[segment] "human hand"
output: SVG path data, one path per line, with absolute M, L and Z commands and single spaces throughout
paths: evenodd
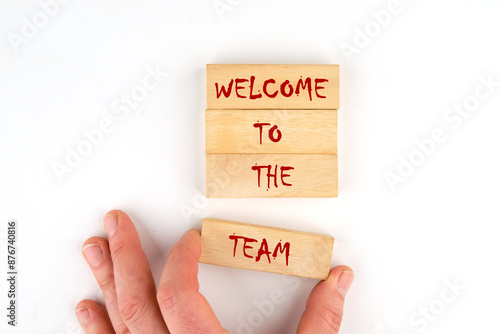
M 86 334 L 129 333 L 151 333 L 156 334 L 173 333 L 228 333 L 220 324 L 206 299 L 199 293 L 198 272 L 198 262 L 201 252 L 200 233 L 196 230 L 189 230 L 174 246 L 168 256 L 157 291 L 146 256 L 141 247 L 138 234 L 130 218 L 122 211 L 112 210 L 104 218 L 104 225 L 109 241 L 99 237 L 93 237 L 86 240 L 83 246 L 83 253 L 103 294 L 105 306 L 88 299 L 79 302 L 75 312 Z M 311 293 L 297 329 L 297 334 L 338 334 L 343 312 L 344 298 L 353 280 L 353 272 L 348 266 L 339 266 L 332 269 L 327 279 L 318 283 Z

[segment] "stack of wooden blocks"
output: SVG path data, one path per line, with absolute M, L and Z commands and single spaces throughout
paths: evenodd
M 207 65 L 206 155 L 206 197 L 336 197 L 338 192 L 337 126 L 337 112 L 339 105 L 339 65 Z

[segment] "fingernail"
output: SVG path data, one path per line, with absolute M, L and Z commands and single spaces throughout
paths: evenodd
M 194 229 L 189 229 L 191 230 L 186 231 L 181 238 L 182 239 L 183 239 L 187 238 L 188 235 L 192 233 L 198 232 L 199 234 L 198 230 Z
M 87 324 L 90 320 L 90 313 L 86 306 L 78 309 L 75 312 L 78 319 L 82 325 Z
M 104 216 L 103 221 L 104 227 L 109 238 L 110 237 L 114 234 L 114 233 L 117 227 L 118 221 L 118 215 L 116 214 L 109 214 Z
M 93 267 L 95 267 L 100 264 L 103 254 L 101 246 L 97 243 L 98 244 L 88 244 L 83 247 L 83 251 L 86 257 Z
M 354 275 L 352 271 L 343 271 L 340 275 L 337 283 L 338 287 L 338 290 L 343 297 L 346 295 L 353 281 L 354 277 Z

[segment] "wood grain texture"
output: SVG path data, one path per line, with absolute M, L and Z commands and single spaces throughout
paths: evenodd
M 329 272 L 334 242 L 334 238 L 330 236 L 289 230 L 257 225 L 239 223 L 207 218 L 203 222 L 201 237 L 202 250 L 199 262 L 203 263 L 254 270 L 319 279 L 326 279 Z
M 333 154 L 337 153 L 337 110 L 277 110 L 206 110 L 206 153 L 321 153 Z M 269 131 L 276 125 L 276 129 Z
M 207 109 L 335 109 L 339 109 L 339 65 L 237 65 L 207 64 Z M 225 94 L 221 89 L 222 85 L 226 88 Z M 266 80 L 275 80 L 269 82 L 265 85 Z M 280 88 L 283 83 L 283 90 Z M 252 85 L 252 75 L 254 79 Z M 272 97 L 276 91 L 276 96 Z
M 206 189 L 207 197 L 216 198 L 225 198 L 274 197 L 336 197 L 338 190 L 338 170 L 336 154 L 206 154 Z M 272 175 L 277 170 L 277 178 L 267 178 L 267 168 L 259 168 L 261 172 L 259 185 L 259 177 L 257 166 L 270 166 Z M 293 170 L 281 170 L 281 166 L 293 167 Z M 283 182 L 292 185 L 290 186 L 284 185 Z

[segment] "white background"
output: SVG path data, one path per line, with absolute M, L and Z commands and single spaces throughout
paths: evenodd
M 188 228 L 200 228 L 203 216 L 330 234 L 337 238 L 332 265 L 347 264 L 353 268 L 357 276 L 346 300 L 343 334 L 488 333 L 498 332 L 500 281 L 498 230 L 500 86 L 477 104 L 467 118 L 458 120 L 446 111 L 457 104 L 471 103 L 482 76 L 500 82 L 499 1 L 433 0 L 401 0 L 398 13 L 391 15 L 382 28 L 373 14 L 389 8 L 389 1 L 163 1 L 72 1 L 61 5 L 45 23 L 37 0 L 17 2 L 2 0 L 0 7 L 0 179 L 1 262 L 5 262 L 6 223 L 10 219 L 18 220 L 19 327 L 11 333 L 77 333 L 74 306 L 83 298 L 103 299 L 81 253 L 81 244 L 92 235 L 104 236 L 101 219 L 108 210 L 118 208 L 130 214 L 137 226 L 156 279 L 158 279 L 169 249 Z M 205 67 L 206 63 L 341 64 L 341 105 L 339 113 L 339 198 L 330 199 L 204 199 L 204 149 Z M 238 334 L 238 321 L 254 320 L 255 333 L 293 333 L 310 290 L 318 281 L 200 264 L 200 286 L 226 330 Z M 104 117 L 113 120 L 114 127 L 81 163 L 58 179 L 52 165 L 65 162 L 68 152 L 85 140 L 84 132 L 97 128 Z M 137 107 L 119 119 L 112 105 L 141 85 L 148 68 L 170 73 Z M 399 159 L 421 158 L 416 141 L 428 139 L 438 127 L 447 137 L 391 190 L 385 174 L 398 173 Z M 255 303 L 268 299 L 274 288 L 282 291 L 286 301 L 269 315 L 259 315 Z M 6 332 L 6 281 L 1 279 L 0 333 Z M 12 36 L 23 38 L 23 27 L 36 19 L 39 27 L 16 47 Z M 457 296 L 449 291 L 446 304 L 440 298 L 449 281 L 463 286 Z M 218 14 L 214 6 L 223 2 L 233 10 Z M 348 44 L 357 50 L 351 56 L 341 50 Z M 427 320 L 418 314 L 428 308 L 432 317 Z M 368 29 L 371 37 L 361 38 L 359 31 Z

